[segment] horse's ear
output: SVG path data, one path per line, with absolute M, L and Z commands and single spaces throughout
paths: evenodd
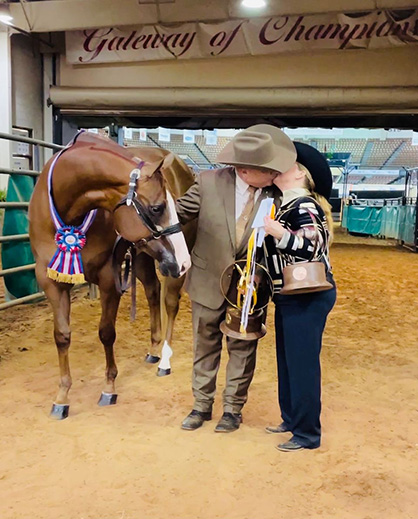
M 156 171 L 161 170 L 163 163 L 163 159 L 162 159 L 152 162 L 146 162 L 143 166 L 141 170 L 141 176 L 150 177 L 156 172 Z
M 193 174 L 187 164 L 176 155 L 173 153 L 169 153 L 164 159 L 161 169 L 164 178 L 172 195 L 176 198 L 184 194 L 187 190 L 194 182 Z

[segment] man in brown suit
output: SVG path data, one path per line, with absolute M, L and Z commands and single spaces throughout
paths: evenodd
M 216 378 L 220 363 L 223 335 L 219 327 L 225 316 L 226 302 L 220 288 L 220 281 L 223 271 L 237 260 L 245 258 L 251 230 L 251 223 L 263 198 L 277 197 L 279 192 L 272 184 L 278 172 L 285 172 L 296 162 L 296 150 L 291 140 L 283 133 L 281 142 L 275 143 L 268 133 L 245 130 L 235 136 L 218 156 L 217 161 L 231 166 L 220 169 L 200 172 L 194 185 L 177 202 L 177 210 L 180 222 L 184 224 L 198 217 L 197 238 L 191 255 L 192 263 L 187 283 L 187 290 L 191 299 L 194 342 L 193 376 L 192 385 L 194 400 L 193 410 L 182 423 L 182 429 L 195 430 L 212 417 L 212 407 L 216 390 Z M 255 369 L 257 340 L 248 341 L 226 338 L 229 358 L 226 370 L 226 385 L 223 395 L 224 414 L 215 428 L 215 432 L 230 432 L 238 429 L 242 421 L 241 410 L 247 399 L 247 394 Z

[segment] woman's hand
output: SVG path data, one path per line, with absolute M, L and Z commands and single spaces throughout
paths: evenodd
M 265 216 L 267 217 L 264 217 L 264 228 L 267 235 L 270 235 L 279 240 L 282 238 L 285 231 L 285 228 L 277 221 L 272 220 L 269 216 Z

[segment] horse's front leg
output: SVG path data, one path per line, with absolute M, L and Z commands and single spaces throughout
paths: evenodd
M 36 269 L 36 274 L 39 285 L 44 291 L 52 307 L 54 319 L 54 337 L 58 353 L 60 373 L 60 381 L 59 390 L 52 407 L 50 415 L 52 418 L 61 420 L 67 418 L 69 411 L 69 403 L 68 394 L 72 384 L 69 362 L 69 349 L 71 340 L 70 319 L 70 290 L 72 285 L 62 283 L 58 283 L 46 277 L 46 268 L 37 264 Z
M 165 314 L 166 318 L 165 329 L 165 340 L 162 348 L 161 359 L 158 367 L 157 376 L 163 376 L 171 374 L 171 364 L 170 359 L 173 353 L 171 346 L 175 319 L 178 313 L 180 298 L 180 292 L 185 280 L 185 276 L 178 278 L 164 278 L 163 283 L 163 298 L 165 306 Z
M 136 275 L 143 285 L 146 297 L 148 302 L 150 313 L 151 347 L 145 358 L 146 362 L 154 364 L 161 360 L 158 354 L 161 341 L 161 320 L 160 293 L 161 289 L 159 280 L 156 273 L 155 260 L 145 253 L 137 254 L 135 267 L 136 271 Z
M 117 394 L 115 390 L 115 382 L 118 372 L 114 356 L 114 344 L 116 337 L 115 325 L 120 298 L 116 290 L 110 261 L 100 271 L 98 275 L 98 284 L 100 291 L 100 298 L 102 310 L 101 318 L 99 326 L 99 337 L 104 347 L 106 360 L 105 384 L 97 405 L 103 406 L 116 404 L 117 398 Z

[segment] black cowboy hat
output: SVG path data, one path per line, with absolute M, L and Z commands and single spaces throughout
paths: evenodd
M 294 141 L 297 152 L 297 162 L 306 167 L 309 171 L 315 184 L 315 191 L 329 200 L 331 193 L 333 182 L 331 170 L 325 157 L 315 148 L 305 143 Z
M 307 144 L 295 141 L 293 141 L 297 154 L 296 161 L 306 167 L 309 171 L 315 184 L 315 191 L 319 194 L 323 196 L 328 200 L 330 198 L 332 186 L 332 173 L 327 161 L 323 155 L 315 148 Z M 246 129 L 250 131 L 269 134 L 275 143 L 280 139 L 282 139 L 283 131 L 276 127 L 268 124 L 257 124 Z

